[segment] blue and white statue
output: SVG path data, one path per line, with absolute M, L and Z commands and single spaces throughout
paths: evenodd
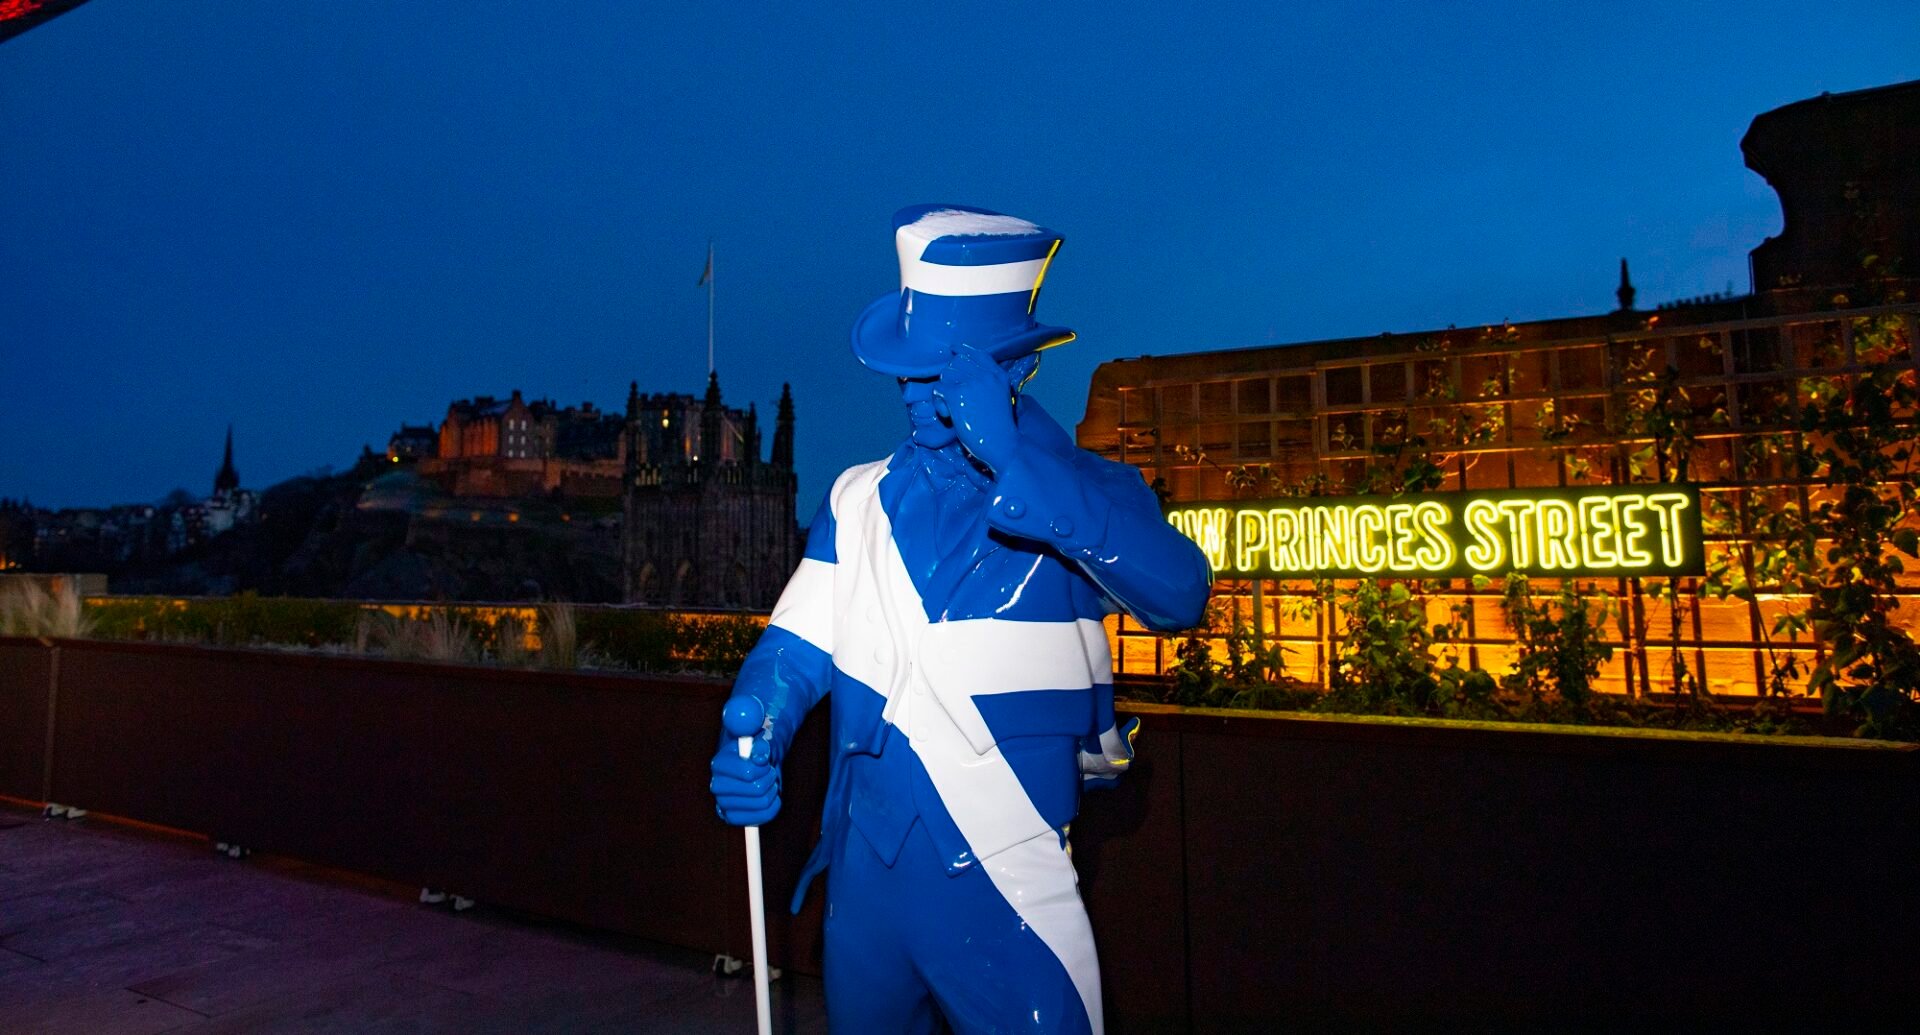
M 894 216 L 902 286 L 869 306 L 853 327 L 853 352 L 868 369 L 897 377 L 912 433 L 891 456 L 841 473 L 812 523 L 805 555 L 733 688 L 735 711 L 765 712 L 764 730 L 744 759 L 728 736 L 712 762 L 712 791 L 727 822 L 757 826 L 778 813 L 782 756 L 809 709 L 831 695 L 832 768 L 821 837 L 792 900 L 796 912 L 814 875 L 827 871 L 826 988 L 833 1032 L 932 1032 L 938 1011 L 957 1032 L 1102 1032 L 1102 1002 L 1096 950 L 1067 845 L 1082 786 L 1113 782 L 1130 765 L 1136 720 L 1116 729 L 1109 648 L 1101 619 L 1122 609 L 1153 630 L 1182 630 L 1199 622 L 1210 590 L 1210 567 L 1198 547 L 1169 525 L 1136 469 L 1088 454 L 1022 389 L 1038 368 L 1040 351 L 1073 340 L 1073 332 L 1034 321 L 1034 303 L 1062 237 L 1022 219 L 955 205 L 920 205 Z

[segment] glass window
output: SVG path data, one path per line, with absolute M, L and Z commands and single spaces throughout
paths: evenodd
M 1326 403 L 1331 406 L 1358 404 L 1362 402 L 1361 391 L 1361 369 L 1357 367 L 1340 367 L 1325 370 L 1325 381 Z
M 1282 412 L 1304 413 L 1312 411 L 1311 377 L 1306 375 L 1278 377 L 1275 382 L 1276 392 L 1279 407 Z
M 1605 349 L 1599 345 L 1580 348 L 1563 350 L 1560 354 L 1560 387 L 1564 389 L 1585 390 L 1599 390 L 1605 388 Z
M 1233 401 L 1232 382 L 1209 382 L 1198 385 L 1200 414 L 1202 418 L 1231 416 L 1233 412 Z
M 1243 415 L 1265 415 L 1271 412 L 1270 381 L 1266 378 L 1242 380 L 1236 383 L 1236 392 L 1238 400 L 1238 414 Z
M 1258 422 L 1244 422 L 1238 425 L 1238 456 L 1243 459 L 1263 459 L 1269 456 L 1271 449 L 1271 425 L 1263 420 Z
M 1371 401 L 1377 404 L 1388 404 L 1404 402 L 1407 396 L 1406 381 L 1406 365 L 1402 363 L 1385 363 L 1368 367 Z
M 1159 388 L 1161 418 L 1163 422 L 1190 420 L 1194 417 L 1194 385 L 1178 385 Z

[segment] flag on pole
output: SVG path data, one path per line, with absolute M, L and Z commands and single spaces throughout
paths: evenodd
M 708 367 L 710 375 L 714 370 L 714 294 L 715 288 L 713 275 L 714 251 L 713 242 L 710 238 L 706 265 L 696 286 L 706 286 L 708 296 Z

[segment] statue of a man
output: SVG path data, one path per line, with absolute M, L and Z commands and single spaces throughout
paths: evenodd
M 826 992 L 832 1030 L 844 1033 L 932 1032 L 937 1010 L 957 1032 L 1101 1032 L 1102 1006 L 1097 957 L 1066 839 L 1083 784 L 1114 781 L 1131 762 L 1135 721 L 1117 729 L 1104 617 L 1122 609 L 1153 630 L 1182 630 L 1199 622 L 1210 590 L 1210 568 L 1198 547 L 1163 520 L 1157 500 L 1134 468 L 1088 454 L 1022 389 L 1038 368 L 1040 350 L 1070 341 L 1074 333 L 1033 320 L 1039 288 L 1062 237 L 1022 219 L 950 204 L 905 208 L 893 220 L 903 287 L 868 306 L 853 328 L 853 351 L 868 369 L 897 377 L 911 433 L 890 457 L 846 470 L 833 484 L 810 528 L 806 552 L 732 691 L 758 700 L 767 724 L 745 759 L 727 737 L 712 763 L 712 791 L 728 823 L 760 825 L 779 811 L 779 766 L 795 732 L 813 705 L 831 695 L 832 767 L 821 837 L 793 898 L 796 911 L 814 875 L 827 871 Z

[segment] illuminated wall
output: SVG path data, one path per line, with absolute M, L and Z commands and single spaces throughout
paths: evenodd
M 1817 314 L 1664 326 L 1641 313 L 1604 318 L 1119 361 L 1099 369 L 1078 436 L 1080 446 L 1139 468 L 1169 496 L 1172 518 L 1204 545 L 1220 574 L 1215 596 L 1228 616 L 1254 622 L 1253 579 L 1261 575 L 1259 624 L 1266 639 L 1284 644 L 1291 676 L 1323 682 L 1338 615 L 1293 574 L 1312 568 L 1339 568 L 1343 577 L 1441 577 L 1443 590 L 1427 598 L 1433 622 L 1446 621 L 1455 603 L 1470 615 L 1463 660 L 1498 673 L 1510 666 L 1513 640 L 1498 608 L 1501 580 L 1476 589 L 1470 574 L 1500 569 L 1490 555 L 1469 564 L 1470 534 L 1441 544 L 1423 532 L 1437 503 L 1460 528 L 1467 519 L 1462 501 L 1480 497 L 1479 518 L 1499 521 L 1503 498 L 1577 496 L 1584 487 L 1614 487 L 1634 495 L 1673 491 L 1648 464 L 1649 439 L 1620 432 L 1630 393 L 1649 390 L 1643 371 L 1671 366 L 1693 414 L 1687 481 L 1697 484 L 1702 562 L 1738 561 L 1766 507 L 1783 498 L 1804 509 L 1832 495 L 1817 479 L 1799 475 L 1763 444 L 1796 434 L 1807 378 L 1852 370 L 1854 321 Z M 1823 654 L 1818 639 L 1774 637 L 1775 618 L 1801 602 L 1779 595 L 1749 601 L 1715 599 L 1695 566 L 1679 577 L 1673 605 L 1646 590 L 1666 581 L 1647 570 L 1605 572 L 1582 553 L 1587 582 L 1620 598 L 1629 629 L 1608 626 L 1616 649 L 1600 685 L 1617 693 L 1661 692 L 1670 686 L 1673 646 L 1713 694 L 1754 694 L 1765 676 L 1768 650 L 1811 663 Z M 1369 470 L 1413 433 L 1473 427 L 1473 440 L 1444 447 L 1441 491 L 1393 500 L 1320 499 L 1359 492 Z M 1546 594 L 1559 589 L 1550 568 L 1573 561 L 1571 554 L 1540 555 L 1539 543 L 1550 540 L 1618 559 L 1620 542 L 1580 540 L 1584 503 L 1550 503 L 1549 529 L 1533 513 L 1535 587 Z M 1119 672 L 1158 674 L 1174 660 L 1173 644 L 1124 620 L 1112 621 Z M 1916 363 L 1916 304 L 1873 311 L 1901 328 L 1901 363 Z M 1898 621 L 1920 629 L 1920 578 L 1911 575 L 1896 600 Z M 1341 555 L 1360 537 L 1369 543 L 1366 561 Z M 1656 537 L 1635 539 L 1633 552 L 1653 551 Z M 1312 488 L 1313 499 L 1277 498 Z

